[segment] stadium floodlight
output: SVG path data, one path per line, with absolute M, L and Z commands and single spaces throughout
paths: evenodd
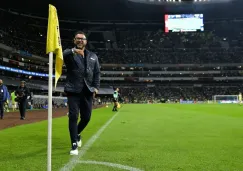
M 238 103 L 239 101 L 239 95 L 214 95 L 212 100 L 213 100 L 214 103 L 219 103 L 223 104 L 224 102 L 224 104 L 231 103 Z

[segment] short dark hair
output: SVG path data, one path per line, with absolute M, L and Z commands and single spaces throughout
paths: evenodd
M 86 39 L 87 38 L 85 33 L 82 31 L 78 31 L 76 32 L 75 32 L 74 36 L 75 38 L 77 34 L 81 34 L 85 35 Z

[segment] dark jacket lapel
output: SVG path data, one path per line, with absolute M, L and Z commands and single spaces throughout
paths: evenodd
M 86 49 L 86 54 L 87 68 L 86 67 L 87 71 L 89 67 L 91 62 L 91 56 L 92 56 L 90 52 L 87 50 Z
M 74 59 L 78 67 L 80 68 L 84 67 L 85 64 L 81 63 L 81 59 L 79 59 L 83 57 L 77 54 L 74 54 Z M 84 53 L 86 59 L 87 65 L 87 69 L 89 65 L 90 67 L 90 63 L 92 59 L 91 58 L 92 55 L 91 54 L 88 50 L 85 50 Z
M 81 56 L 76 54 L 74 54 L 74 58 L 73 56 L 75 63 L 76 61 L 76 63 L 79 69 L 80 68 L 81 68 L 83 64 L 82 64 L 80 59 L 78 59 L 82 57 Z

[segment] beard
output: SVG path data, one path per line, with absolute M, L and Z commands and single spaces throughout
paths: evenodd
M 79 49 L 83 50 L 85 48 L 85 44 L 76 44 L 76 48 Z

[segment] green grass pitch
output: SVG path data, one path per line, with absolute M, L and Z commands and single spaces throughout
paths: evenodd
M 106 162 L 128 166 L 148 171 L 243 171 L 243 106 L 226 104 L 227 105 L 205 104 L 200 105 L 192 104 L 132 104 L 123 106 L 115 118 L 81 158 L 82 161 L 89 161 Z M 19 126 L 0 131 L 0 170 L 5 171 L 42 171 L 46 170 L 47 160 L 47 121 L 43 121 L 38 123 Z M 70 143 L 68 128 L 68 117 L 53 119 L 52 170 L 59 170 L 73 158 L 69 155 Z M 83 145 L 116 113 L 111 111 L 111 106 L 108 108 L 97 109 L 93 111 L 92 117 L 90 122 L 83 134 Z M 77 171 L 79 170 L 90 171 L 108 171 L 123 170 L 114 167 L 90 164 L 78 163 L 73 170 Z

